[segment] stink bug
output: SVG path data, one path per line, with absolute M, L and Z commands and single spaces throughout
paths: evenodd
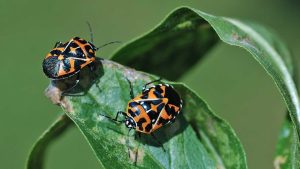
M 132 88 L 131 91 L 131 99 L 128 103 L 127 108 L 125 113 L 121 111 L 117 113 L 116 120 L 117 120 L 119 113 L 123 114 L 125 117 L 124 121 L 126 126 L 130 129 L 134 129 L 138 132 L 150 134 L 156 130 L 167 124 L 174 122 L 175 118 L 180 112 L 182 108 L 182 101 L 179 95 L 171 85 L 167 84 L 160 84 L 147 88 L 147 85 L 160 80 L 156 80 L 146 84 L 143 89 L 141 94 L 135 97 L 133 95 Z
M 142 90 L 142 93 L 135 97 L 134 98 L 131 82 L 127 79 L 130 85 L 130 93 L 131 99 L 127 105 L 126 112 L 121 111 L 117 112 L 115 119 L 105 115 L 101 115 L 110 119 L 114 121 L 124 123 L 129 130 L 128 135 L 131 129 L 134 129 L 140 137 L 140 133 L 150 134 L 154 139 L 162 148 L 165 152 L 163 145 L 158 141 L 153 132 L 162 127 L 166 125 L 174 122 L 176 117 L 181 111 L 183 102 L 180 96 L 172 86 L 168 84 L 163 83 L 156 85 L 147 88 L 147 86 L 153 83 L 161 80 L 162 79 L 155 80 L 145 84 Z M 125 118 L 124 120 L 118 120 L 118 117 L 121 113 Z M 137 160 L 134 164 L 136 165 Z
M 53 80 L 59 80 L 71 77 L 72 76 L 77 75 L 75 84 L 70 88 L 62 92 L 62 95 L 65 95 L 79 83 L 80 78 L 79 73 L 84 67 L 88 66 L 91 71 L 95 70 L 94 69 L 94 63 L 97 59 L 96 55 L 96 51 L 102 47 L 113 43 L 117 43 L 118 41 L 108 43 L 103 45 L 99 47 L 95 47 L 93 43 L 93 36 L 91 28 L 88 22 L 90 30 L 92 43 L 78 37 L 75 37 L 65 43 L 57 42 L 52 50 L 48 53 L 43 61 L 43 71 L 47 77 Z
M 151 87 L 147 88 L 147 86 L 155 82 L 160 81 L 160 79 L 153 81 L 148 83 L 144 86 L 140 95 L 134 97 L 130 81 L 130 92 L 131 100 L 128 102 L 126 112 L 119 111 L 113 121 L 124 122 L 126 126 L 129 130 L 133 129 L 140 133 L 151 134 L 158 129 L 162 127 L 167 124 L 174 122 L 175 118 L 180 112 L 182 108 L 182 100 L 180 96 L 176 91 L 171 85 L 162 83 Z M 123 121 L 119 121 L 118 118 L 119 114 L 125 115 L 125 119 Z
M 74 37 L 69 41 L 65 43 L 57 42 L 54 47 L 47 55 L 43 62 L 43 70 L 46 76 L 52 79 L 57 80 L 67 78 L 78 73 L 82 68 L 94 62 L 96 58 L 95 53 L 97 49 L 92 43 L 78 37 Z

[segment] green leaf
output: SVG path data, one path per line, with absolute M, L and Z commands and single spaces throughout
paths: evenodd
M 183 8 L 173 12 L 154 29 L 133 41 L 126 44 L 111 57 L 112 60 L 127 66 L 163 77 L 164 77 L 170 80 L 175 80 L 183 75 L 196 64 L 198 60 L 202 59 L 209 51 L 219 40 L 217 35 L 210 25 L 202 18 L 191 11 L 187 11 Z
M 276 169 L 296 169 L 300 168 L 300 163 L 299 158 L 300 160 L 300 154 L 299 150 L 300 150 L 298 138 L 298 136 L 295 128 L 290 120 L 287 120 L 283 125 L 279 136 L 279 140 L 276 147 L 276 156 L 274 161 L 274 165 Z
M 213 113 L 210 107 L 197 95 L 190 89 L 184 85 L 175 84 L 176 89 L 180 92 L 184 100 L 186 100 L 185 105 L 185 112 L 189 112 L 184 114 L 186 118 L 191 124 L 197 133 L 198 137 L 202 140 L 215 160 L 218 164 L 218 168 L 247 168 L 246 157 L 242 147 L 236 135 L 230 125 Z
M 170 14 L 167 19 L 148 34 L 128 44 L 118 51 L 111 59 L 125 65 L 130 66 L 143 71 L 155 73 L 169 79 L 176 79 L 183 73 L 189 69 L 192 64 L 186 67 L 182 67 L 175 64 L 178 68 L 168 72 L 169 64 L 160 65 L 160 62 L 145 62 L 149 57 L 152 60 L 169 60 L 172 66 L 176 60 L 168 58 L 179 58 L 180 64 L 184 64 L 188 63 L 183 56 L 165 52 L 164 47 L 159 48 L 160 44 L 164 44 L 167 48 L 171 47 L 175 40 L 169 41 L 153 37 L 154 35 L 163 37 L 168 34 L 174 34 L 178 33 L 178 24 L 180 28 L 180 32 L 202 32 L 195 35 L 195 38 L 205 39 L 207 36 L 214 39 L 211 30 L 215 31 L 222 41 L 228 44 L 241 47 L 247 50 L 259 63 L 273 79 L 285 101 L 290 117 L 286 123 L 295 127 L 283 127 L 283 131 L 289 131 L 289 133 L 297 132 L 297 135 L 290 134 L 288 139 L 283 137 L 278 144 L 278 146 L 288 150 L 299 151 L 298 149 L 294 149 L 289 142 L 284 142 L 293 139 L 295 143 L 299 142 L 300 124 L 300 119 L 299 96 L 296 88 L 297 80 L 297 66 L 290 53 L 282 40 L 277 37 L 269 28 L 267 29 L 257 24 L 245 22 L 230 18 L 218 17 L 204 13 L 198 10 L 185 7 L 177 9 Z M 183 45 L 179 48 L 184 50 L 187 55 L 193 55 L 196 53 L 199 59 L 203 58 L 203 54 L 197 50 L 202 48 L 206 45 L 198 43 L 198 47 L 189 48 Z M 147 42 L 152 44 L 148 49 L 143 48 L 139 53 L 135 53 L 134 48 L 138 48 L 138 46 L 143 46 Z M 295 164 L 290 158 L 286 158 L 285 164 L 290 163 L 290 165 Z M 286 154 L 281 151 L 277 151 L 277 157 Z M 148 65 L 144 67 L 139 65 L 141 61 Z M 155 52 L 151 53 L 152 47 L 156 47 Z M 124 51 L 126 57 L 121 57 Z M 161 72 L 155 72 L 158 67 Z M 215 44 L 215 41 L 212 42 L 210 47 Z M 177 42 L 182 40 L 176 37 Z M 188 39 L 183 37 L 183 41 L 187 42 L 184 40 Z M 202 27 L 206 25 L 204 30 Z M 174 78 L 173 74 L 177 76 Z M 284 150 L 281 148 L 278 150 Z
M 192 91 L 182 84 L 173 83 L 176 88 L 184 100 L 184 105 L 182 113 L 180 114 L 175 123 L 165 126 L 158 130 L 155 134 L 160 142 L 162 142 L 166 152 L 159 146 L 153 138 L 146 134 L 142 134 L 141 138 L 134 139 L 133 132 L 128 136 L 128 130 L 124 124 L 119 124 L 102 115 L 114 118 L 118 111 L 125 111 L 127 103 L 130 99 L 128 79 L 132 83 L 134 94 L 140 93 L 144 84 L 157 78 L 145 73 L 136 71 L 132 69 L 124 67 L 114 62 L 107 60 L 102 60 L 100 72 L 101 76 L 97 85 L 93 85 L 84 96 L 65 97 L 60 103 L 65 109 L 67 114 L 75 123 L 84 135 L 94 151 L 99 161 L 102 168 L 135 168 L 135 161 L 138 168 L 234 168 L 247 168 L 246 163 L 245 154 L 239 141 L 230 126 L 212 112 L 205 102 Z M 51 98 L 58 98 L 59 92 L 49 92 Z M 48 91 L 54 91 L 58 90 L 54 86 L 50 86 Z M 192 126 L 187 122 L 188 118 L 191 122 Z
M 59 137 L 60 137 L 62 133 L 66 131 L 67 128 L 71 126 L 72 122 L 69 117 L 65 115 L 61 115 L 47 130 L 43 133 L 35 144 L 30 152 L 29 156 L 27 160 L 26 168 L 29 169 L 42 169 L 44 164 L 44 160 L 47 148 L 50 144 L 51 143 Z
M 165 41 L 163 37 L 161 42 L 159 39 L 167 34 L 176 34 L 178 30 L 185 32 L 203 32 L 195 37 L 203 36 L 207 36 L 214 39 L 211 33 L 212 28 L 222 41 L 228 44 L 241 47 L 247 50 L 261 65 L 273 79 L 284 99 L 293 121 L 296 127 L 298 135 L 300 134 L 300 110 L 298 93 L 293 80 L 293 70 L 296 68 L 291 65 L 292 59 L 287 49 L 277 37 L 261 26 L 248 22 L 244 22 L 234 19 L 222 17 L 218 17 L 199 11 L 199 10 L 186 7 L 182 7 L 175 10 L 156 28 L 148 34 L 128 44 L 118 51 L 111 59 L 118 62 L 146 72 L 154 73 L 158 69 L 161 71 L 168 71 L 167 69 L 175 65 L 176 69 L 170 71 L 170 74 L 156 73 L 159 75 L 164 75 L 163 77 L 171 79 L 175 78 L 171 74 L 175 74 L 176 76 L 187 70 L 184 66 L 183 69 L 180 65 L 190 63 L 184 56 L 168 53 L 164 53 L 164 47 L 159 48 L 160 44 L 164 43 L 164 46 L 171 46 L 175 41 Z M 198 57 L 203 56 L 197 50 L 203 48 L 202 44 L 198 44 L 193 48 L 187 48 L 185 45 L 182 49 L 190 52 L 186 54 L 199 54 Z M 169 61 L 170 64 L 166 64 L 160 65 L 160 60 L 164 60 Z M 143 49 L 136 54 L 134 49 L 139 49 L 142 45 Z M 148 66 L 135 66 L 138 64 L 142 64 L 143 61 Z M 179 44 L 181 40 L 185 41 L 187 39 L 180 39 L 175 36 Z M 154 55 L 150 51 L 156 46 Z M 204 31 L 202 30 L 203 25 L 207 25 Z M 146 42 L 152 45 L 147 48 Z M 158 61 L 156 62 L 147 61 L 149 59 Z M 179 64 L 173 64 L 179 60 Z M 189 67 L 193 64 L 190 64 L 186 67 Z M 209 43 L 207 39 L 205 43 Z

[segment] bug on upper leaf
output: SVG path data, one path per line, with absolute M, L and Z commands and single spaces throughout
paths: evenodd
M 80 71 L 84 68 L 88 66 L 91 72 L 95 69 L 94 63 L 97 59 L 96 55 L 96 51 L 101 48 L 109 44 L 116 43 L 120 43 L 117 41 L 111 42 L 103 45 L 99 47 L 95 47 L 93 43 L 93 36 L 92 32 L 91 27 L 88 23 L 90 29 L 91 37 L 91 42 L 90 42 L 78 37 L 75 37 L 64 43 L 60 42 L 57 42 L 52 50 L 48 53 L 43 61 L 42 65 L 44 74 L 49 78 L 53 80 L 59 80 L 68 78 L 77 75 L 76 80 L 73 86 L 63 91 L 61 95 L 67 95 L 69 91 L 76 87 L 79 82 L 80 78 Z

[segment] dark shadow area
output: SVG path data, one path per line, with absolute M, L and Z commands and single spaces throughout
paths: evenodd
M 57 80 L 53 80 L 51 81 L 53 86 L 55 86 L 61 90 L 63 92 L 67 92 L 63 94 L 65 95 L 63 96 L 82 96 L 86 94 L 89 90 L 93 84 L 98 84 L 100 79 L 104 74 L 103 65 L 101 61 L 103 59 L 99 58 L 96 58 L 96 60 L 83 68 L 77 74 L 73 75 L 72 76 L 65 79 Z M 79 81 L 77 85 L 75 85 L 78 77 L 76 76 L 79 76 Z
M 198 15 L 188 13 L 191 12 L 182 10 L 174 13 L 167 18 L 168 23 L 164 23 L 147 35 L 142 38 L 137 40 L 118 51 L 112 58 L 112 60 L 139 70 L 160 76 L 169 80 L 175 80 L 179 78 L 195 65 L 219 42 L 219 38 L 213 29 L 204 19 L 200 19 Z
M 181 112 L 177 117 L 174 123 L 167 124 L 166 126 L 163 126 L 159 129 L 153 132 L 156 138 L 153 137 L 149 134 L 147 134 L 141 133 L 139 137 L 139 133 L 136 132 L 136 139 L 143 144 L 147 144 L 153 146 L 159 147 L 163 146 L 159 144 L 159 143 L 163 144 L 167 142 L 172 138 L 177 135 L 183 132 L 187 128 L 189 124 L 182 114 L 185 112 Z

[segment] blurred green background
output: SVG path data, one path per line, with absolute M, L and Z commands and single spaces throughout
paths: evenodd
M 228 0 L 224 1 L 214 0 L 207 1 L 199 0 L 171 1 L 165 2 L 158 0 L 147 1 L 143 0 L 119 1 L 87 0 L 83 1 L 35 0 L 0 0 L 0 47 L 1 51 L 0 82 L 1 97 L 0 110 L 1 114 L 0 129 L 0 168 L 7 169 L 16 169 L 23 168 L 30 148 L 43 131 L 59 116 L 60 108 L 54 105 L 44 96 L 43 92 L 49 82 L 42 72 L 41 63 L 46 54 L 54 45 L 56 41 L 68 41 L 71 37 L 78 36 L 89 39 L 89 33 L 86 21 L 91 22 L 94 32 L 95 44 L 100 45 L 110 41 L 119 40 L 126 42 L 152 28 L 156 25 L 173 9 L 181 5 L 187 5 L 212 14 L 231 17 L 259 22 L 274 29 L 287 44 L 295 56 L 300 56 L 300 38 L 299 3 L 295 1 L 267 0 L 263 1 L 259 0 Z M 189 85 L 203 97 L 216 112 L 232 124 L 245 148 L 248 158 L 249 168 L 262 169 L 273 168 L 273 160 L 278 133 L 284 117 L 285 107 L 283 101 L 272 80 L 252 57 L 245 50 L 220 43 L 210 52 L 206 58 L 189 72 L 181 80 Z M 46 164 L 46 169 L 78 169 L 82 168 L 97 169 L 97 161 L 87 143 L 76 128 L 72 128 L 65 135 L 52 145 L 48 154 Z M 119 45 L 112 45 L 103 49 L 97 53 L 99 57 L 107 58 Z

